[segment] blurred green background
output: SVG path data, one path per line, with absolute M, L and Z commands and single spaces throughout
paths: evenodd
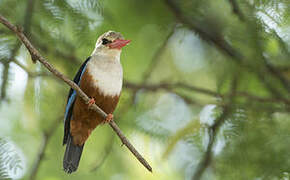
M 29 53 L 12 32 L 4 26 L 0 26 L 0 179 L 34 179 L 49 180 L 72 179 L 107 179 L 111 180 L 144 179 L 160 180 L 195 179 L 222 179 L 251 179 L 256 180 L 273 179 L 290 180 L 290 12 L 290 0 L 210 0 L 206 1 L 192 0 L 68 0 L 0 0 L 0 14 L 16 25 L 22 26 L 25 34 L 46 59 L 61 72 L 72 79 L 82 63 L 93 51 L 98 36 L 109 30 L 121 32 L 126 38 L 133 41 L 123 49 L 121 60 L 124 70 L 124 85 L 120 102 L 115 113 L 115 120 L 129 140 L 153 167 L 153 173 L 149 173 L 126 148 L 108 125 L 98 126 L 86 143 L 78 171 L 70 175 L 65 174 L 62 169 L 62 160 L 65 148 L 62 146 L 64 109 L 69 88 L 66 84 L 56 78 L 39 63 L 33 64 Z

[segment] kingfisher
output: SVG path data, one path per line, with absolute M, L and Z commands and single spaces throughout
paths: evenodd
M 87 58 L 78 71 L 74 78 L 74 82 L 78 84 L 84 93 L 90 97 L 89 105 L 87 104 L 77 95 L 76 91 L 71 88 L 68 95 L 64 119 L 64 132 L 63 145 L 66 144 L 66 148 L 63 161 L 63 165 L 64 171 L 70 174 L 71 173 L 77 170 L 85 142 L 88 138 L 93 130 L 99 125 L 111 121 L 113 117 L 113 112 L 117 106 L 122 88 L 123 74 L 122 66 L 120 61 L 121 49 L 131 41 L 125 39 L 119 32 L 109 31 L 98 37 L 95 48 L 91 55 Z M 103 119 L 98 113 L 88 108 L 94 104 L 95 104 L 108 114 L 107 118 Z

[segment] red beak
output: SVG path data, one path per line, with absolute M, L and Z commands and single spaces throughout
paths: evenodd
M 107 46 L 111 47 L 109 48 L 116 49 L 120 49 L 125 46 L 132 41 L 130 40 L 117 39 L 115 40 Z

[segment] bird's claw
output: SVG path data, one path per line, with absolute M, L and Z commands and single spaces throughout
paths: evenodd
M 108 114 L 105 120 L 105 123 L 110 123 L 111 122 L 113 118 L 113 114 Z
M 90 99 L 88 103 L 89 108 L 90 107 L 94 104 L 95 104 L 95 102 L 94 98 L 90 98 Z

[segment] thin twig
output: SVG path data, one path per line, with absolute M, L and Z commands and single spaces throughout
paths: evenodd
M 165 50 L 170 39 L 174 33 L 176 29 L 176 24 L 174 24 L 169 33 L 166 37 L 162 44 L 161 45 L 155 52 L 151 61 L 146 70 L 143 74 L 143 78 L 142 79 L 141 84 L 147 84 L 148 81 L 150 77 L 156 68 L 161 58 L 160 58 L 163 53 Z M 133 103 L 136 102 L 137 92 L 138 89 L 136 89 L 132 91 L 133 97 Z
M 216 140 L 217 135 L 220 128 L 227 118 L 231 113 L 232 109 L 233 99 L 234 99 L 236 95 L 236 91 L 238 83 L 237 80 L 238 76 L 236 74 L 235 76 L 232 83 L 231 91 L 229 95 L 230 98 L 229 99 L 225 105 L 223 107 L 222 114 L 215 120 L 213 125 L 209 128 L 209 142 L 205 153 L 198 165 L 198 166 L 192 178 L 194 180 L 200 180 L 204 172 L 211 163 L 212 159 L 212 152 L 213 146 Z
M 268 59 L 265 57 L 263 57 L 264 62 L 265 66 L 268 71 L 269 72 L 277 78 L 285 88 L 286 89 L 287 89 L 289 93 L 290 91 L 290 84 L 289 80 L 284 77 L 283 74 L 272 65 L 270 64 Z M 280 97 L 282 96 L 277 96 Z
M 33 78 L 40 77 L 45 77 L 43 76 L 48 77 L 53 77 L 55 76 L 51 76 L 51 74 L 44 72 L 31 72 L 28 68 L 18 61 L 17 60 L 13 60 L 14 63 L 21 68 L 27 73 L 29 77 Z
M 192 179 L 195 180 L 200 180 L 201 177 L 203 173 L 210 164 L 212 159 L 212 150 L 214 143 L 215 142 L 217 133 L 220 126 L 223 123 L 230 113 L 229 106 L 225 106 L 223 110 L 222 114 L 219 118 L 215 120 L 215 124 L 209 129 L 209 142 L 207 148 L 207 149 L 198 166 L 194 174 Z
M 276 67 L 278 70 L 283 72 L 286 73 L 290 72 L 290 66 L 279 66 L 281 67 Z M 289 55 L 289 57 L 290 57 L 290 56 Z
M 257 10 L 264 14 L 265 15 L 275 23 L 279 26 L 281 26 L 281 23 L 276 20 L 273 15 L 272 15 L 267 12 L 268 11 L 263 8 L 258 8 Z
M 37 159 L 36 159 L 31 171 L 29 179 L 31 180 L 35 180 L 38 173 L 38 171 L 44 157 L 45 151 L 47 147 L 48 141 L 49 138 L 43 134 L 43 136 L 39 151 L 37 157 Z
M 173 26 L 170 31 L 161 45 L 154 54 L 152 59 L 148 67 L 144 73 L 143 76 L 143 78 L 142 82 L 144 83 L 148 83 L 147 82 L 150 77 L 150 76 L 157 65 L 159 61 L 162 54 L 166 48 L 168 43 L 170 39 L 174 33 L 176 29 L 176 25 L 173 25 Z
M 183 94 L 177 91 L 172 91 L 186 102 L 186 104 L 191 105 L 200 106 L 198 107 L 202 107 L 205 105 L 201 103 L 194 100 L 186 95 Z
M 163 83 L 154 85 L 142 84 L 136 84 L 126 81 L 124 83 L 124 87 L 127 88 L 135 90 L 143 89 L 149 91 L 156 91 L 162 89 L 170 91 L 174 90 L 172 89 L 180 88 L 195 92 L 215 97 L 222 98 L 226 98 L 227 96 L 223 94 L 207 89 L 198 87 L 195 86 L 182 83 Z M 276 98 L 262 97 L 251 94 L 247 92 L 242 92 L 240 91 L 236 92 L 236 96 L 238 96 L 246 98 L 252 101 L 255 101 L 263 103 L 265 102 L 272 103 L 286 103 L 284 104 L 290 105 L 290 99 L 280 98 Z
M 90 98 L 82 91 L 78 85 L 69 79 L 61 73 L 50 64 L 48 63 L 44 57 L 42 57 L 40 53 L 34 47 L 21 30 L 21 28 L 17 27 L 10 23 L 7 19 L 0 15 L 0 22 L 14 32 L 27 48 L 31 56 L 32 60 L 37 61 L 37 60 L 41 63 L 51 72 L 57 77 L 62 80 L 66 83 L 77 92 L 78 96 L 87 104 L 89 104 Z M 122 142 L 134 155 L 139 161 L 141 163 L 151 172 L 152 172 L 152 168 L 151 167 L 147 162 L 138 152 L 134 147 L 127 139 L 114 121 L 113 119 L 109 124 L 113 129 L 117 135 L 118 135 Z M 105 119 L 107 116 L 107 114 L 95 104 L 93 104 L 90 109 L 91 109 L 97 112 L 101 117 Z
M 100 160 L 98 157 L 98 160 L 96 164 L 94 166 L 90 171 L 93 172 L 97 171 L 105 162 L 106 160 L 109 156 L 112 151 L 113 147 L 113 144 L 114 140 L 113 142 L 114 137 L 112 136 L 109 141 L 108 145 L 106 145 L 104 154 L 101 158 Z
M 140 162 L 151 172 L 152 172 L 152 168 L 151 167 L 147 162 L 138 152 L 134 147 L 123 134 L 122 132 L 115 122 L 112 120 L 110 123 L 110 125 L 120 138 L 122 142 L 134 155 L 139 161 Z
M 288 57 L 290 56 L 290 52 L 287 44 L 282 38 L 283 37 L 280 37 L 278 33 L 273 29 L 269 27 L 269 28 L 275 37 L 278 41 L 280 45 L 280 46 L 285 53 L 286 53 Z
M 261 22 L 265 28 L 269 30 L 270 35 L 274 36 L 279 43 L 280 46 L 282 51 L 289 57 L 290 56 L 290 52 L 287 44 L 283 39 L 276 31 L 276 30 L 272 28 L 266 23 L 262 20 L 261 21 Z M 279 68 L 276 69 L 279 70 Z
M 242 21 L 246 20 L 244 18 L 244 16 L 241 10 L 240 9 L 240 8 L 236 0 L 229 0 L 230 5 L 231 3 L 233 13 L 237 15 L 240 20 Z
M 61 123 L 63 118 L 61 117 L 56 120 L 56 122 L 52 123 L 52 125 L 48 130 L 43 133 L 43 138 L 42 143 L 39 150 L 37 158 L 34 163 L 33 167 L 30 174 L 30 180 L 35 180 L 37 176 L 38 171 L 43 159 L 44 159 L 46 149 L 49 141 L 52 136 L 60 123 Z
M 27 0 L 26 10 L 26 14 L 25 15 L 23 29 L 24 27 L 24 33 L 27 37 L 30 33 L 31 23 L 33 14 L 34 6 L 35 3 L 33 2 L 36 0 Z
M 0 100 L 2 101 L 6 99 L 6 90 L 8 82 L 9 75 L 8 77 L 9 71 L 9 62 L 5 62 L 4 64 L 3 62 L 4 68 L 2 74 L 2 80 L 1 89 L 1 93 Z
M 2 63 L 4 67 L 4 69 L 2 73 L 2 78 L 1 93 L 0 100 L 6 100 L 9 98 L 6 98 L 7 93 L 6 93 L 9 81 L 9 70 L 11 59 L 15 57 L 21 45 L 21 43 L 19 42 L 17 42 L 14 47 L 12 51 L 11 52 L 10 59 L 8 61 L 2 62 Z

